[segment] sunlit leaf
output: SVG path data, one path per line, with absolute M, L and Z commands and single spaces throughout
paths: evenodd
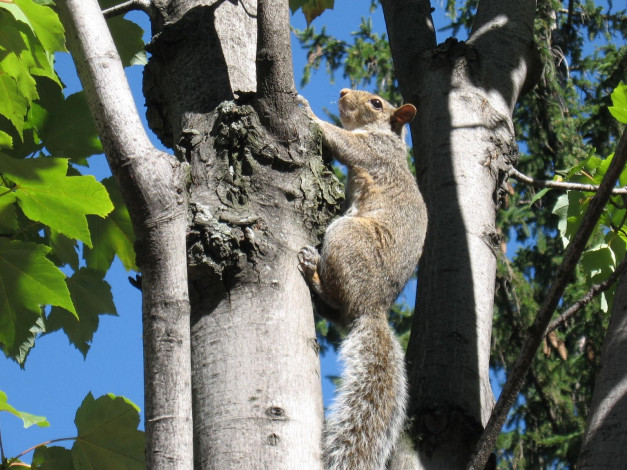
M 621 123 L 627 123 L 627 84 L 621 82 L 612 93 L 611 96 L 613 106 L 608 107 L 608 109 L 613 116 Z
M 51 249 L 42 245 L 14 240 L 7 240 L 0 238 L 0 343 L 6 349 L 14 346 L 25 338 L 16 338 L 16 330 L 22 331 L 26 328 L 30 329 L 41 313 L 40 305 L 56 305 L 76 314 L 65 280 L 65 275 L 45 256 Z
M 4 187 L 0 186 L 0 233 L 8 233 L 16 231 L 18 229 L 17 216 L 15 209 L 16 196 L 14 192 L 10 192 Z
M 26 18 L 26 23 L 32 30 L 45 49 L 51 53 L 57 51 L 65 51 L 65 35 L 63 27 L 56 13 L 52 8 L 35 3 L 30 0 L 14 0 L 14 2 L 20 9 Z M 22 17 L 21 21 L 25 21 Z
M 113 208 L 106 189 L 92 176 L 67 176 L 68 160 L 56 158 L 39 158 L 20 160 L 0 154 L 0 172 L 16 184 L 14 190 L 20 206 L 25 215 L 32 220 L 40 222 L 65 235 L 82 241 L 91 247 L 91 240 L 85 216 L 89 213 L 105 217 Z
M 4 392 L 0 390 L 0 411 L 5 411 L 16 416 L 22 420 L 25 428 L 32 426 L 34 424 L 40 427 L 45 427 L 49 426 L 49 423 L 44 416 L 38 416 L 28 413 L 19 411 L 9 404 L 7 396 Z

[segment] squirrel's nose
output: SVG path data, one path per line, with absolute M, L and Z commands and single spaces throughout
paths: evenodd
M 346 88 L 345 88 L 340 91 L 340 98 L 344 97 L 344 96 L 350 92 L 350 89 Z

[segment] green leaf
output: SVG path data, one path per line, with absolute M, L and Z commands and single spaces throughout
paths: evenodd
M 127 270 L 139 270 L 135 263 L 135 257 L 134 244 L 135 238 L 130 216 L 119 189 L 114 179 L 110 177 L 104 179 L 102 183 L 107 189 L 115 208 L 105 219 L 94 216 L 88 216 L 89 227 L 93 243 L 93 248 L 84 247 L 83 254 L 88 267 L 104 272 L 108 270 L 116 254 Z
M 58 446 L 47 447 L 43 446 L 35 448 L 32 461 L 32 468 L 39 470 L 73 470 L 74 468 L 71 450 Z
M 105 189 L 93 176 L 67 176 L 68 159 L 50 158 L 37 158 L 21 160 L 9 157 L 0 153 L 0 172 L 16 184 L 14 190 L 22 210 L 27 217 L 36 222 L 40 222 L 65 235 L 82 241 L 91 247 L 91 240 L 85 215 L 92 214 L 104 217 L 114 208 Z
M 28 106 L 34 99 L 38 98 L 35 79 L 33 78 L 27 65 L 20 57 L 13 53 L 1 52 L 0 50 L 0 70 L 13 78 L 16 82 L 19 93 L 26 99 Z
M 19 90 L 17 82 L 13 77 L 5 73 L 0 73 L 0 114 L 4 115 L 9 120 L 16 130 L 21 138 L 23 134 L 23 120 L 28 108 L 29 103 L 27 99 Z
M 34 34 L 34 31 L 27 17 L 17 4 L 18 3 L 11 1 L 12 2 L 0 1 L 0 9 L 3 9 L 9 12 L 16 20 L 21 22 L 29 26 Z
M 14 346 L 7 348 L 3 348 L 6 355 L 16 361 L 23 368 L 27 357 L 31 349 L 34 347 L 36 338 L 45 331 L 45 327 L 42 316 L 44 311 L 41 309 L 39 313 L 28 312 L 20 317 L 16 327 L 16 340 Z
M 107 21 L 110 31 L 121 59 L 124 66 L 139 64 L 145 64 L 146 56 L 144 49 L 145 45 L 143 39 L 143 29 L 135 23 L 120 17 L 114 17 Z
M 293 14 L 300 8 L 305 16 L 308 25 L 316 18 L 322 14 L 327 9 L 334 9 L 334 0 L 290 0 L 289 5 Z
M 49 426 L 49 423 L 44 416 L 38 416 L 28 413 L 19 411 L 9 404 L 7 396 L 4 392 L 0 390 L 0 411 L 5 411 L 10 413 L 18 417 L 23 421 L 24 428 L 27 428 L 35 424 L 40 427 L 45 427 Z
M 17 216 L 15 206 L 16 197 L 14 192 L 8 192 L 7 187 L 0 186 L 0 233 L 14 233 L 18 228 Z
M 309 1 L 307 0 L 289 0 L 289 7 L 292 13 L 293 14 L 304 5 Z
M 43 142 L 50 153 L 58 157 L 65 157 L 77 160 L 96 154 L 102 153 L 102 146 L 99 139 L 83 92 L 79 92 L 68 97 L 53 108 L 48 108 L 49 115 L 41 132 Z
M 26 49 L 26 44 L 22 35 L 18 28 L 21 23 L 16 22 L 12 16 L 4 12 L 0 12 L 0 49 L 17 53 Z
M 65 51 L 65 32 L 57 14 L 51 7 L 39 5 L 30 0 L 14 0 L 14 2 L 20 9 L 27 19 L 25 22 L 32 30 L 45 49 L 50 53 L 57 51 Z M 22 17 L 21 21 L 24 21 Z
M 613 252 L 609 246 L 605 244 L 601 244 L 588 250 L 582 254 L 581 261 L 581 265 L 587 278 L 593 282 L 600 282 L 607 278 L 613 272 L 616 265 L 616 260 Z
M 0 342 L 5 350 L 12 350 L 17 345 L 26 340 L 24 333 L 29 331 L 36 326 L 36 320 L 41 315 L 41 305 L 53 305 L 60 306 L 71 312 L 76 314 L 65 280 L 65 275 L 45 256 L 51 249 L 45 246 L 33 243 L 0 239 Z M 21 334 L 16 336 L 16 331 Z
M 76 272 L 79 268 L 79 259 L 77 251 L 77 244 L 76 240 L 67 237 L 51 229 L 48 236 L 49 244 L 52 249 L 50 256 L 58 266 L 69 265 Z
M 104 273 L 86 268 L 82 268 L 66 281 L 78 315 L 78 319 L 69 312 L 61 308 L 53 307 L 46 321 L 47 334 L 62 328 L 71 342 L 85 357 L 89 349 L 91 341 L 99 323 L 99 315 L 106 314 L 117 315 L 111 291 L 110 285 L 103 279 Z
M 144 433 L 136 429 L 140 421 L 139 414 L 139 408 L 128 399 L 110 394 L 101 397 L 95 400 L 90 392 L 77 411 L 75 421 L 79 435 L 72 449 L 72 455 L 75 468 L 79 469 L 102 470 L 118 469 L 123 470 L 143 470 L 145 466 L 145 440 Z
M 528 205 L 528 207 L 531 207 L 536 202 L 549 192 L 551 188 L 543 188 L 543 189 L 536 193 Z
M 608 109 L 613 116 L 621 123 L 627 123 L 627 84 L 620 82 L 611 95 L 613 106 L 608 107 Z
M 3 149 L 8 149 L 12 148 L 13 144 L 13 140 L 11 136 L 7 133 L 1 130 L 0 131 L 0 150 Z

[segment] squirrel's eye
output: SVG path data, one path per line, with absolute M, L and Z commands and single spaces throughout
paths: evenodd
M 375 109 L 380 110 L 382 109 L 382 104 L 381 100 L 377 99 L 371 99 L 370 102 Z

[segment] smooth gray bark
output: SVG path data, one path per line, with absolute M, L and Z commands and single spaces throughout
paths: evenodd
M 601 354 L 601 366 L 596 379 L 587 426 L 577 466 L 578 469 L 623 469 L 627 460 L 627 275 L 623 275 L 617 285 L 611 316 Z
M 533 62 L 533 29 L 534 1 L 480 1 L 474 28 L 467 43 L 450 40 L 436 47 L 428 2 L 415 0 L 382 1 L 399 83 L 406 100 L 418 106 L 418 116 L 411 126 L 418 181 L 429 211 L 429 224 L 424 252 L 419 266 L 416 311 L 407 353 L 408 372 L 411 385 L 410 411 L 411 431 L 417 450 L 418 464 L 405 456 L 405 468 L 451 469 L 464 468 L 490 414 L 494 401 L 489 381 L 489 355 L 498 241 L 495 218 L 508 168 L 517 160 L 517 148 L 513 134 L 512 111 Z M 414 32 L 398 34 L 392 30 L 403 31 L 403 18 L 414 18 Z
M 310 124 L 296 104 L 289 38 L 289 13 L 286 1 L 245 2 L 158 0 L 153 20 L 152 56 L 145 72 L 144 84 L 150 125 L 164 143 L 174 147 L 179 158 L 190 163 L 188 241 L 188 263 L 190 286 L 195 469 L 319 468 L 322 413 L 318 352 L 309 291 L 297 269 L 296 253 L 306 244 L 317 244 L 340 196 L 319 156 L 319 145 L 311 131 Z M 253 54 L 240 43 L 257 44 Z
M 129 89 L 120 60 L 96 0 L 64 0 L 57 3 L 67 32 L 67 39 L 111 169 L 120 187 L 131 216 L 136 236 L 137 263 L 142 272 L 144 353 L 145 369 L 145 425 L 147 440 L 147 469 L 188 470 L 193 469 L 189 319 L 190 311 L 188 296 L 185 234 L 187 222 L 184 187 L 186 166 L 171 156 L 157 150 L 151 145 L 142 126 Z

